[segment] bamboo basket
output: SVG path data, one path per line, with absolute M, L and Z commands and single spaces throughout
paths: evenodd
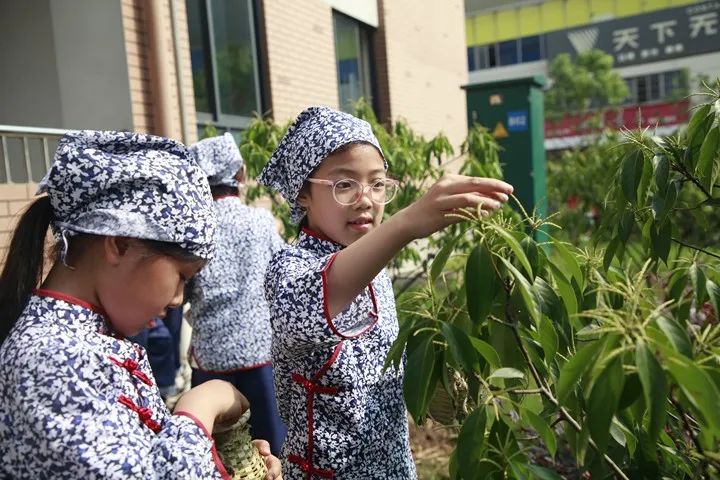
M 267 468 L 262 457 L 251 441 L 248 421 L 250 413 L 246 413 L 237 423 L 227 429 L 215 432 L 213 436 L 215 440 L 217 451 L 228 473 L 233 480 L 264 480 L 267 473 Z

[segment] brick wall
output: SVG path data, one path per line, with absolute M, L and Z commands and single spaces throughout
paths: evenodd
M 283 123 L 293 118 L 306 107 L 312 105 L 326 105 L 335 108 L 339 105 L 334 45 L 334 35 L 331 8 L 320 0 L 264 0 L 263 4 L 268 60 L 272 116 L 278 122 Z
M 155 119 L 153 68 L 148 35 L 147 0 L 122 0 L 122 18 L 130 83 L 134 131 L 159 134 Z M 188 127 L 186 143 L 197 142 L 196 119 L 190 58 L 189 37 L 185 4 L 184 0 L 176 0 L 174 4 L 178 33 L 177 41 L 180 49 L 181 70 L 185 92 L 182 99 Z M 160 56 L 166 64 L 170 89 L 171 107 L 171 126 L 166 135 L 182 141 L 180 98 L 177 79 L 177 66 L 173 48 L 172 23 L 169 0 L 154 0 L 162 3 L 162 11 L 164 12 L 162 38 L 163 49 Z
M 390 113 L 393 119 L 404 117 L 415 130 L 427 136 L 433 135 L 442 130 L 449 138 L 454 147 L 458 147 L 467 135 L 465 93 L 460 87 L 467 82 L 467 71 L 465 54 L 464 9 L 462 0 L 380 0 L 380 32 L 384 35 L 386 71 Z
M 29 184 L 0 184 L 0 265 L 4 264 L 4 260 L 9 246 L 14 226 L 20 214 L 24 209 L 34 198 L 37 187 L 35 183 Z

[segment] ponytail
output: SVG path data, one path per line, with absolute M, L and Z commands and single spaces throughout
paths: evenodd
M 33 202 L 22 215 L 13 235 L 11 243 L 5 259 L 5 264 L 0 277 L 0 344 L 4 341 L 13 326 L 21 314 L 33 289 L 37 287 L 43 276 L 43 266 L 45 258 L 45 240 L 48 228 L 53 216 L 49 197 L 41 197 Z

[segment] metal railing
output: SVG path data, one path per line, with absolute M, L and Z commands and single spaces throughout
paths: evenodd
M 17 184 L 39 182 L 43 177 L 50 166 L 59 138 L 69 130 L 62 129 L 42 128 L 7 125 L 0 125 L 0 184 Z

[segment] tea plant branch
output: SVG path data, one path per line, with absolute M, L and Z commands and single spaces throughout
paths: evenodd
M 673 237 L 672 241 L 676 243 L 694 250 L 705 254 L 712 257 L 720 259 L 720 255 L 714 253 L 700 247 L 695 246 L 684 242 L 683 241 Z
M 520 395 L 525 395 L 540 394 L 544 392 L 543 389 L 539 388 L 534 388 L 536 389 L 522 389 L 510 390 L 509 393 Z
M 517 328 L 516 324 L 512 323 L 511 330 L 525 362 L 528 366 L 535 382 L 539 386 L 540 391 L 557 409 L 563 419 L 571 425 L 578 433 L 582 432 L 582 427 L 578 422 L 560 403 L 538 372 L 533 363 Z M 602 453 L 603 458 L 610 468 L 617 476 L 623 480 L 630 480 L 612 458 L 606 454 Z M 592 438 L 588 438 L 588 442 L 595 451 L 600 453 L 600 449 Z M 506 302 L 505 313 L 512 315 L 509 306 L 509 302 Z
M 673 162 L 673 166 L 675 170 L 682 174 L 685 178 L 693 183 L 697 188 L 701 190 L 704 195 L 709 199 L 713 198 L 711 194 L 701 183 L 695 176 L 691 174 L 683 164 L 678 162 L 678 163 Z
M 710 463 L 717 468 L 719 468 L 720 464 L 715 460 L 707 456 L 697 436 L 696 428 L 693 428 L 690 424 L 690 418 L 687 414 L 682 406 L 674 397 L 670 396 L 670 401 L 678 413 L 682 421 L 684 426 L 688 433 L 701 459 L 700 469 L 705 472 L 705 477 L 709 478 L 707 469 Z

